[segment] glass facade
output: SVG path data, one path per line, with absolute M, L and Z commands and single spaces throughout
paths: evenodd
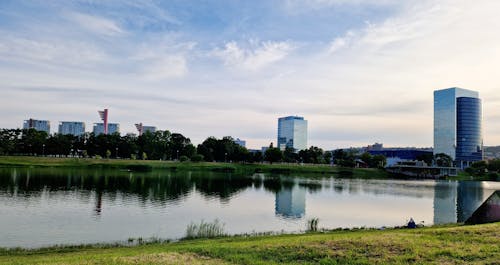
M 59 134 L 80 136 L 84 134 L 85 132 L 85 123 L 83 122 L 70 122 L 64 121 L 59 123 L 58 132 Z
M 457 137 L 456 156 L 456 160 L 460 167 L 468 166 L 468 162 L 481 161 L 483 157 L 482 129 L 481 124 L 482 117 L 481 100 L 477 98 L 463 97 L 459 97 L 457 100 Z
M 50 121 L 46 120 L 42 120 L 30 119 L 29 120 L 25 120 L 23 124 L 23 129 L 34 129 L 38 131 L 44 131 L 48 134 L 50 134 Z
M 93 132 L 95 135 L 104 134 L 104 124 L 102 123 L 95 123 L 93 127 Z M 119 132 L 119 124 L 115 123 L 108 123 L 108 134 L 120 133 Z
M 457 98 L 464 97 L 475 98 L 479 97 L 478 92 L 455 87 L 436 91 L 434 93 L 434 154 L 443 153 L 451 156 L 454 160 L 456 159 L 457 137 Z
M 277 147 L 283 150 L 287 147 L 292 148 L 296 150 L 302 150 L 307 148 L 307 121 L 303 117 L 291 116 L 286 117 L 278 118 L 278 130 Z

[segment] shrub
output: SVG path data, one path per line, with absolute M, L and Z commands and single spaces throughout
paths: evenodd
M 205 222 L 202 220 L 199 224 L 191 223 L 187 226 L 185 239 L 205 238 L 211 238 L 224 236 L 226 235 L 225 231 L 225 224 L 221 223 L 217 218 L 212 222 Z
M 200 154 L 196 154 L 192 156 L 191 159 L 192 162 L 199 162 L 203 161 L 204 157 L 204 156 Z
M 187 156 L 183 155 L 182 156 L 181 155 L 179 159 L 182 163 L 183 162 L 189 161 L 189 158 Z

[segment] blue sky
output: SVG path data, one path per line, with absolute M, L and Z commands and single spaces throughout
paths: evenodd
M 500 22 L 495 10 L 500 10 L 500 4 L 495 1 L 403 1 L 379 0 L 185 1 L 0 1 L 0 110 L 3 114 L 0 123 L 1 128 L 20 127 L 23 120 L 30 117 L 51 120 L 54 131 L 59 120 L 85 120 L 89 131 L 93 122 L 98 122 L 97 109 L 110 108 L 110 119 L 121 124 L 122 132 L 134 132 L 133 124 L 139 122 L 186 135 L 198 144 L 209 136 L 221 137 L 227 135 L 246 139 L 249 147 L 256 148 L 276 141 L 277 118 L 286 115 L 302 115 L 309 121 L 309 144 L 328 149 L 382 142 L 391 146 L 432 146 L 432 90 L 454 86 L 478 90 L 484 102 L 485 144 L 500 144 L 500 129 L 498 107 L 500 101 L 497 71 L 500 65 L 500 37 L 497 33 Z

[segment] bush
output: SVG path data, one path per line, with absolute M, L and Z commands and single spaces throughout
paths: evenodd
M 189 161 L 189 158 L 187 156 L 183 155 L 182 156 L 181 155 L 179 159 L 182 163 L 183 162 Z
M 198 224 L 192 223 L 187 226 L 185 239 L 205 238 L 211 238 L 225 236 L 226 234 L 224 230 L 225 224 L 221 223 L 217 218 L 212 223 L 208 222 L 204 222 L 203 220 Z
M 196 154 L 192 156 L 191 159 L 192 162 L 199 162 L 203 161 L 204 157 L 204 156 L 200 154 Z

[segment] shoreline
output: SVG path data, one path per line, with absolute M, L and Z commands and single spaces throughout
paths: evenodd
M 156 242 L 133 246 L 94 245 L 76 246 L 67 246 L 27 250 L 23 249 L 0 249 L 0 264 L 174 264 L 285 264 L 310 263 L 332 264 L 353 263 L 357 264 L 394 263 L 440 264 L 444 263 L 495 264 L 500 256 L 500 223 L 467 226 L 462 224 L 440 225 L 413 229 L 404 228 L 335 230 L 295 234 L 244 236 L 231 236 L 212 239 L 203 239 L 183 240 L 176 242 Z

